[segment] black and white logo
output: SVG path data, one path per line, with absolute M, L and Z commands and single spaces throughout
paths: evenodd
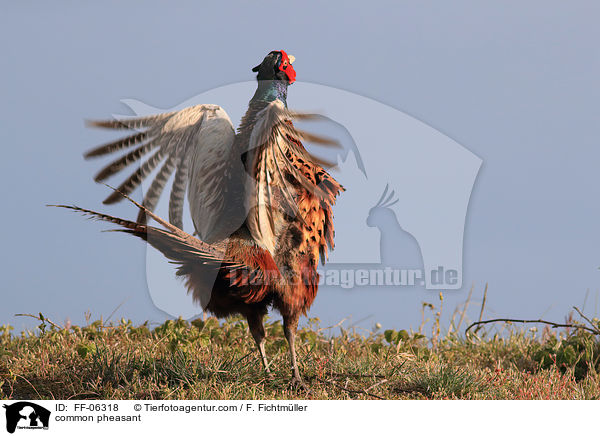
M 51 412 L 43 407 L 31 402 L 23 401 L 8 405 L 4 405 L 6 417 L 6 430 L 10 433 L 14 433 L 16 429 L 48 429 L 50 416 Z

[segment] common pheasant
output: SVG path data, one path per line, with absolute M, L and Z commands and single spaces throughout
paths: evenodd
M 332 249 L 334 233 L 332 209 L 337 196 L 344 188 L 324 169 L 325 163 L 306 151 L 301 141 L 331 146 L 336 142 L 296 129 L 291 120 L 311 118 L 313 115 L 296 113 L 287 109 L 288 86 L 295 81 L 294 58 L 283 51 L 271 51 L 252 71 L 257 73 L 258 86 L 236 133 L 227 113 L 218 105 L 202 104 L 178 111 L 139 118 L 90 122 L 95 127 L 137 130 L 134 134 L 94 149 L 84 155 L 89 158 L 127 150 L 124 154 L 101 170 L 94 179 L 101 182 L 138 160 L 142 164 L 103 202 L 110 205 L 125 198 L 162 163 L 144 197 L 139 209 L 137 220 L 131 221 L 73 206 L 64 206 L 122 226 L 119 230 L 142 238 L 178 265 L 176 274 L 185 278 L 188 291 L 209 312 L 220 318 L 239 313 L 246 318 L 265 369 L 270 372 L 264 346 L 265 334 L 263 318 L 271 306 L 282 314 L 285 337 L 289 343 L 292 381 L 302 384 L 297 362 L 294 342 L 300 314 L 305 314 L 315 299 L 318 287 L 317 262 L 326 260 L 328 249 Z M 169 223 L 153 213 L 160 196 L 173 171 L 175 175 L 169 199 Z M 193 236 L 183 231 L 183 206 L 186 190 L 195 231 Z M 147 225 L 148 216 L 159 223 L 162 228 Z

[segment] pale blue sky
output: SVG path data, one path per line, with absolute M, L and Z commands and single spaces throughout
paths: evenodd
M 562 319 L 572 305 L 581 305 L 588 288 L 590 292 L 586 311 L 592 315 L 600 281 L 600 184 L 598 180 L 600 95 L 599 6 L 597 2 L 528 1 L 519 3 L 466 1 L 446 2 L 329 2 L 309 7 L 300 3 L 262 2 L 215 3 L 115 2 L 96 3 L 4 3 L 0 8 L 0 36 L 2 41 L 0 135 L 4 155 L 0 180 L 4 195 L 1 232 L 2 242 L 0 324 L 33 325 L 12 314 L 41 312 L 57 321 L 83 322 L 85 310 L 106 317 L 124 301 L 114 318 L 126 317 L 138 322 L 163 320 L 165 315 L 152 305 L 145 281 L 145 245 L 124 235 L 100 233 L 106 227 L 62 211 L 45 208 L 46 203 L 73 203 L 127 217 L 134 216 L 130 205 L 102 206 L 106 188 L 91 181 L 100 164 L 82 160 L 82 151 L 114 137 L 111 133 L 86 129 L 82 120 L 128 112 L 119 100 L 132 97 L 165 109 L 216 87 L 253 79 L 250 70 L 271 50 L 284 49 L 297 57 L 298 80 L 331 86 L 366 96 L 411 115 L 459 142 L 483 160 L 470 203 L 465 230 L 463 290 L 446 292 L 445 306 L 450 311 L 465 298 L 471 283 L 475 283 L 479 299 L 485 282 L 489 282 L 488 315 Z M 438 294 L 422 290 L 323 290 L 309 313 L 332 325 L 347 315 L 367 328 L 379 320 L 386 327 L 419 327 L 421 301 L 435 301 Z M 287 103 L 293 108 L 293 87 Z

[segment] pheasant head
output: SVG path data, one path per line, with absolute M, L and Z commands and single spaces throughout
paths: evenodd
M 287 54 L 284 50 L 279 51 L 272 51 L 263 59 L 262 63 L 253 68 L 252 71 L 258 73 L 257 80 L 278 81 L 283 81 L 289 84 L 293 83 L 296 79 L 296 73 L 292 65 L 296 57 Z

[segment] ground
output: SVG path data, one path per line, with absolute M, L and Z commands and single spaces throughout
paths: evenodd
M 596 334 L 577 328 L 536 330 L 515 325 L 499 328 L 490 324 L 464 334 L 465 326 L 457 326 L 454 320 L 448 329 L 440 329 L 438 317 L 432 320 L 428 336 L 415 332 L 372 329 L 367 331 L 344 328 L 343 324 L 323 329 L 315 318 L 299 331 L 298 349 L 300 366 L 308 391 L 289 384 L 288 351 L 280 321 L 267 321 L 267 347 L 273 378 L 266 377 L 245 321 L 234 318 L 220 322 L 212 318 L 193 321 L 171 320 L 153 329 L 147 325 L 135 326 L 126 320 L 113 324 L 96 321 L 83 326 L 58 326 L 39 314 L 40 325 L 36 331 L 13 335 L 9 326 L 0 327 L 0 399 L 357 399 L 600 399 L 600 343 Z

